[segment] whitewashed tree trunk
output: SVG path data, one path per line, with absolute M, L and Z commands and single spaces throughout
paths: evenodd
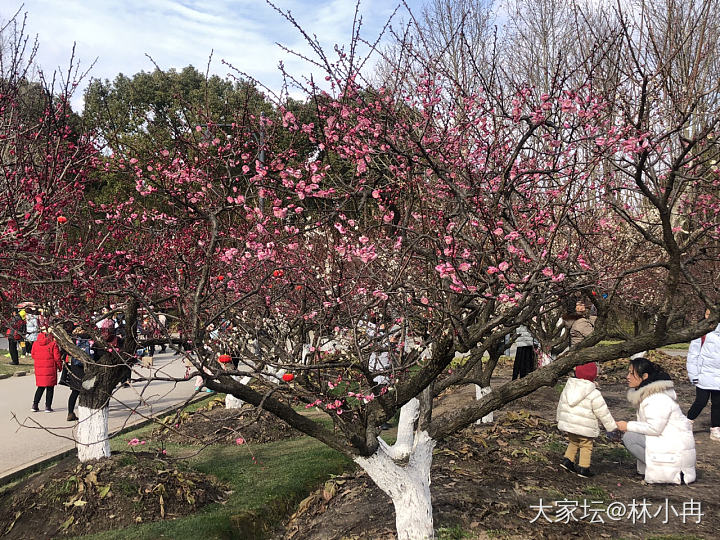
M 402 460 L 407 458 L 410 454 L 413 448 L 415 433 L 415 423 L 419 415 L 420 404 L 418 398 L 414 398 L 402 407 L 401 407 L 396 440 L 395 445 L 386 447 L 386 450 L 392 459 L 397 460 Z
M 382 443 L 375 454 L 370 457 L 356 457 L 354 461 L 365 470 L 378 487 L 390 497 L 395 508 L 397 536 L 398 540 L 428 540 L 434 537 L 432 506 L 430 491 L 430 469 L 432 461 L 432 453 L 435 443 L 426 431 L 417 434 L 412 452 L 406 465 L 398 465 L 387 452 L 387 445 Z
M 235 409 L 240 408 L 244 405 L 244 401 L 236 397 L 231 394 L 227 394 L 225 400 L 225 405 L 227 409 Z M 239 376 L 233 376 L 232 378 L 237 381 L 244 385 L 248 384 L 252 378 L 251 376 L 246 376 L 241 379 Z
M 475 385 L 476 393 L 476 400 L 482 399 L 485 395 L 490 394 L 492 390 L 490 386 L 484 387 L 480 387 L 479 385 Z M 476 421 L 476 424 L 482 424 L 493 423 L 494 419 L 493 411 L 484 416 L 480 419 Z
M 79 405 L 78 408 L 78 416 L 79 420 L 76 429 L 76 433 L 79 462 L 85 462 L 105 458 L 111 455 L 109 439 L 108 420 L 109 408 L 106 406 L 100 409 L 93 409 Z

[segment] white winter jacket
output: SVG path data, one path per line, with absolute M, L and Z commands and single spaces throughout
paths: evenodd
M 534 346 L 534 339 L 532 335 L 526 326 L 522 325 L 516 329 L 517 337 L 515 344 L 518 347 Z
M 638 472 L 645 475 L 645 481 L 649 483 L 668 483 L 681 484 L 681 471 L 687 484 L 693 482 L 696 476 L 695 470 L 696 456 L 694 439 L 691 422 L 683 415 L 677 402 L 672 380 L 658 380 L 641 387 L 629 389 L 627 393 L 628 401 L 637 408 L 637 421 L 628 422 L 626 431 L 645 434 L 645 464 L 638 460 Z
M 720 324 L 716 329 L 706 335 L 704 345 L 701 338 L 696 339 L 691 342 L 688 352 L 687 361 L 687 369 L 689 378 L 692 383 L 703 389 L 710 390 L 720 390 Z
M 608 409 L 605 401 L 594 382 L 571 377 L 565 385 L 558 404 L 557 413 L 558 428 L 562 431 L 587 437 L 596 438 L 599 434 L 599 426 L 598 419 L 602 422 L 606 430 L 613 431 L 617 429 L 617 425 Z

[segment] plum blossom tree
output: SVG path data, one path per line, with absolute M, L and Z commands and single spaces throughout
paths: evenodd
M 72 270 L 72 285 L 95 296 L 129 298 L 130 313 L 142 305 L 150 314 L 163 298 L 174 302 L 180 331 L 195 349 L 185 354 L 207 386 L 275 414 L 290 425 L 354 459 L 393 500 L 399 539 L 433 537 L 430 470 L 434 442 L 468 425 L 506 403 L 549 384 L 581 362 L 609 360 L 700 335 L 718 322 L 718 298 L 706 280 L 718 247 L 716 143 L 713 137 L 717 116 L 704 116 L 699 130 L 689 139 L 682 128 L 695 119 L 692 107 L 670 116 L 654 97 L 663 95 L 661 71 L 649 71 L 636 80 L 637 62 L 611 94 L 598 91 L 592 70 L 580 85 L 552 85 L 540 94 L 527 84 L 517 84 L 501 92 L 479 86 L 468 92 L 441 64 L 418 55 L 421 77 L 413 84 L 395 72 L 396 85 L 372 86 L 364 81 L 352 46 L 349 53 L 338 47 L 338 60 L 317 62 L 327 69 L 326 89 L 307 83 L 314 116 L 300 119 L 282 103 L 268 116 L 246 115 L 227 127 L 197 125 L 142 158 L 116 153 L 101 165 L 134 183 L 135 198 L 91 206 L 95 216 L 88 234 L 102 247 Z M 595 332 L 549 365 L 520 380 L 504 384 L 461 408 L 432 416 L 432 396 L 449 386 L 471 382 L 487 385 L 494 366 L 482 360 L 484 350 L 494 351 L 516 325 L 555 318 L 567 296 L 585 294 L 599 312 Z M 612 330 L 617 311 L 630 303 L 652 305 L 657 313 L 646 328 L 614 345 L 599 345 Z M 402 446 L 390 447 L 379 437 L 382 424 L 405 406 Z M 680 327 L 680 316 L 699 305 L 711 307 L 711 319 Z M 332 429 L 299 413 L 298 406 L 322 410 L 333 423 Z M 226 322 L 232 323 L 231 341 L 213 341 L 210 330 Z M 222 369 L 216 361 L 220 352 L 239 358 L 238 370 Z M 463 368 L 446 373 L 457 351 L 470 357 Z M 694 231 L 678 230 L 678 216 L 693 217 Z M 297 152 L 292 141 L 314 144 L 316 153 Z M 626 115 L 618 115 L 611 100 L 624 95 Z M 121 364 L 124 350 L 107 352 Z M 261 127 L 268 137 L 254 137 Z M 686 301 L 690 290 L 698 302 Z

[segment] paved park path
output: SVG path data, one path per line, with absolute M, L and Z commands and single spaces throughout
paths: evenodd
M 54 413 L 42 412 L 44 405 L 44 394 L 40 404 L 41 412 L 36 413 L 31 411 L 32 401 L 36 387 L 34 373 L 19 377 L 15 376 L 0 380 L 0 485 L 4 477 L 59 454 L 73 449 L 76 445 L 73 439 L 73 429 L 77 422 L 67 422 L 67 405 L 70 389 L 64 386 L 56 386 L 53 402 Z M 185 402 L 195 394 L 192 380 L 178 383 L 158 381 L 150 382 L 135 382 L 128 388 L 118 388 L 110 400 L 110 433 L 140 422 L 147 418 Z M 155 355 L 153 368 L 135 366 L 133 377 L 159 376 L 184 377 L 185 371 L 181 356 L 173 356 L 172 351 Z M 9 363 L 9 358 L 1 357 L 0 361 Z
M 71 389 L 64 386 L 56 386 L 53 404 L 54 413 L 31 412 L 32 399 L 36 388 L 34 373 L 19 377 L 11 377 L 0 380 L 0 486 L 5 477 L 57 455 L 74 449 L 73 430 L 76 422 L 67 422 L 67 400 Z M 139 422 L 185 402 L 196 395 L 192 380 L 177 383 L 156 381 L 150 383 L 136 382 L 129 388 L 117 388 L 110 403 L 110 433 Z M 174 356 L 172 352 L 155 355 L 153 368 L 135 367 L 133 377 L 160 376 L 183 377 L 186 369 L 181 356 Z M 687 351 L 665 349 L 666 353 L 676 356 L 685 356 Z M 7 349 L 6 339 L 0 339 L 0 349 Z M 0 361 L 8 362 L 10 358 L 2 357 Z M 44 395 L 39 406 L 43 409 Z

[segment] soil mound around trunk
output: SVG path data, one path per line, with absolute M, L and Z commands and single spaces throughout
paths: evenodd
M 213 479 L 197 472 L 185 470 L 153 453 L 143 452 L 122 452 L 107 459 L 79 465 L 76 457 L 69 457 L 52 467 L 32 476 L 0 495 L 0 536 L 10 539 L 45 538 L 81 535 L 125 527 L 135 523 L 173 519 L 194 513 L 207 504 L 225 500 L 226 490 Z
M 636 472 L 636 461 L 623 446 L 602 434 L 595 440 L 591 468 L 596 476 L 583 478 L 559 467 L 567 444 L 566 436 L 556 428 L 555 413 L 561 389 L 559 385 L 555 388 L 544 388 L 497 411 L 494 424 L 472 426 L 439 443 L 435 449 L 431 474 L 431 487 L 435 527 L 438 538 L 484 539 L 489 537 L 558 539 L 563 538 L 644 538 L 651 537 L 716 538 L 720 525 L 720 496 L 716 487 L 720 482 L 720 443 L 709 438 L 709 410 L 704 411 L 695 423 L 698 480 L 690 485 L 646 484 Z M 366 540 L 395 537 L 394 511 L 390 498 L 377 488 L 364 472 L 358 471 L 329 481 L 300 504 L 281 532 L 275 536 L 275 540 Z M 625 361 L 604 370 L 600 388 L 616 420 L 632 420 L 636 415 L 625 398 L 627 365 Z M 678 376 L 674 377 L 682 410 L 686 411 L 694 397 L 694 390 L 681 375 L 684 359 L 655 358 Z M 474 398 L 474 388 L 468 387 L 446 395 L 436 406 L 436 410 L 460 405 L 460 400 Z
M 270 413 L 245 406 L 239 409 L 225 409 L 222 399 L 218 398 L 213 400 L 204 408 L 191 412 L 183 412 L 177 416 L 167 418 L 162 426 L 154 429 L 153 438 L 161 441 L 195 445 L 226 444 L 251 443 L 260 444 L 298 437 L 303 435 Z

